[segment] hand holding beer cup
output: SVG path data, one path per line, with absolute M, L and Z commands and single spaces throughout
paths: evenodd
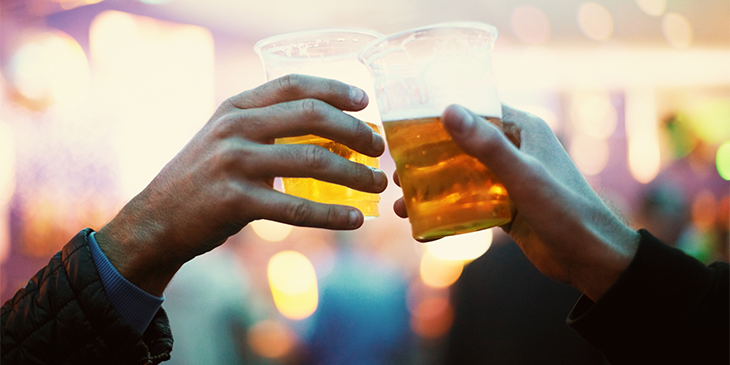
M 498 33 L 493 26 L 474 22 L 456 22 L 439 24 L 407 31 L 382 38 L 370 43 L 360 54 L 360 60 L 370 69 L 375 85 L 375 93 L 390 152 L 395 161 L 414 238 L 419 241 L 428 241 L 451 235 L 471 232 L 508 223 L 511 217 L 509 200 L 506 189 L 492 172 L 476 158 L 465 153 L 451 138 L 441 125 L 440 117 L 446 107 L 455 103 L 465 105 L 501 128 L 501 106 L 497 94 L 491 64 L 491 52 Z
M 490 168 L 510 192 L 513 214 L 513 220 L 502 227 L 522 249 L 530 261 L 546 276 L 571 285 L 595 301 L 611 286 L 630 262 L 638 246 L 639 234 L 620 220 L 603 202 L 583 177 L 548 125 L 538 117 L 507 106 L 502 105 L 503 129 L 498 129 L 471 111 L 458 105 L 452 105 L 445 110 L 441 117 L 444 128 L 458 146 Z M 394 203 L 395 213 L 404 218 L 410 214 L 402 198 Z M 394 178 L 396 185 L 400 183 L 397 174 Z
M 303 31 L 283 34 L 263 39 L 256 44 L 254 49 L 261 59 L 265 69 L 267 80 L 272 80 L 290 74 L 303 74 L 337 80 L 357 87 L 372 95 L 372 82 L 368 69 L 357 60 L 358 51 L 366 44 L 383 35 L 376 32 L 362 29 L 336 28 Z M 366 217 L 379 217 L 379 195 L 355 190 L 347 187 L 310 178 L 283 178 L 284 193 L 326 204 L 336 204 L 353 206 L 361 211 Z M 363 164 L 377 169 L 379 165 L 378 158 L 365 155 L 351 149 L 344 145 L 320 136 L 308 135 L 282 138 L 276 140 L 276 144 L 310 144 L 322 147 L 350 161 Z M 347 113 L 367 123 L 374 133 L 380 134 L 380 118 L 375 103 L 371 103 L 362 110 Z

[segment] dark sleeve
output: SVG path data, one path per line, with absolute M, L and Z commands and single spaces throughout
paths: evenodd
M 593 345 L 602 351 L 612 365 L 637 364 L 729 364 L 730 338 L 729 272 L 727 263 L 714 263 L 708 267 L 677 249 L 665 245 L 646 231 L 641 229 L 641 241 L 635 257 L 613 286 L 595 303 L 584 296 L 580 298 L 568 318 L 567 323 Z
M 115 310 L 107 298 L 88 245 L 88 236 L 92 230 L 86 229 L 79 233 L 32 278 L 25 287 L 17 292 L 13 298 L 4 304 L 1 310 L 2 364 L 152 364 L 168 359 L 172 346 L 172 338 L 165 312 L 161 308 L 143 335 L 124 321 Z

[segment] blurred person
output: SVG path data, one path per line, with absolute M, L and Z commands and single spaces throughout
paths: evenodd
M 3 305 L 1 313 L 2 364 L 153 364 L 169 359 L 173 341 L 168 319 L 161 305 L 165 288 L 184 263 L 219 246 L 253 220 L 267 219 L 294 225 L 342 230 L 356 229 L 363 224 L 363 213 L 351 207 L 321 204 L 281 193 L 273 189 L 274 177 L 310 177 L 373 193 L 383 192 L 388 180 L 382 171 L 354 163 L 315 145 L 274 145 L 274 138 L 313 134 L 337 141 L 369 156 L 381 156 L 385 147 L 383 139 L 363 122 L 343 112 L 362 110 L 369 102 L 363 90 L 336 81 L 299 75 L 289 75 L 237 95 L 223 102 L 208 122 L 162 170 L 144 190 L 123 207 L 115 217 L 97 232 L 87 228 L 76 236 L 10 300 Z
M 682 189 L 674 183 L 656 179 L 651 184 L 645 187 L 641 193 L 637 216 L 633 219 L 637 225 L 643 227 L 649 231 L 657 238 L 666 244 L 675 247 L 683 231 L 690 221 L 690 216 L 689 207 Z
M 245 268 L 235 255 L 229 243 L 205 255 L 198 256 L 181 267 L 165 290 L 165 310 L 170 322 L 170 327 L 175 329 L 175 353 L 168 362 L 171 365 L 188 365 L 199 364 L 214 365 L 263 364 L 262 359 L 256 357 L 254 353 L 239 344 L 245 343 L 247 330 L 257 321 L 258 314 L 252 304 L 255 300 L 255 294 L 252 289 Z
M 495 233 L 494 240 L 488 251 L 465 267 L 459 279 L 452 288 L 452 298 L 455 316 L 446 344 L 442 365 L 489 364 L 507 364 L 536 365 L 549 364 L 572 365 L 599 365 L 606 364 L 604 356 L 577 333 L 565 325 L 565 313 L 582 294 L 570 286 L 550 279 L 540 273 L 508 235 Z
M 547 124 L 537 117 L 503 105 L 503 132 L 463 107 L 452 105 L 445 110 L 441 119 L 445 129 L 465 152 L 476 157 L 498 176 L 508 191 L 514 208 L 511 222 L 503 227 L 539 271 L 551 278 L 571 285 L 582 294 L 567 318 L 567 323 L 591 344 L 600 350 L 612 365 L 627 364 L 684 364 L 727 363 L 730 355 L 730 317 L 728 263 L 717 261 L 708 267 L 677 249 L 667 246 L 643 229 L 636 231 L 625 224 L 606 206 L 582 176 Z M 399 216 L 408 217 L 402 197 L 394 203 L 394 209 Z
M 410 315 L 406 303 L 406 294 L 408 286 L 399 268 L 362 248 L 365 244 L 359 244 L 357 238 L 338 235 L 340 240 L 335 265 L 330 273 L 321 280 L 322 293 L 320 303 L 313 319 L 312 335 L 308 340 L 309 356 L 304 363 L 314 365 L 380 365 L 409 363 L 411 335 L 409 324 Z

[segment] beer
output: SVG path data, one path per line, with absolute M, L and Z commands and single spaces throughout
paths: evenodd
M 378 204 L 380 200 L 379 194 L 366 193 L 343 186 L 310 178 L 283 178 L 284 193 L 326 204 L 340 204 L 352 206 L 358 209 L 367 217 L 375 217 L 379 216 Z M 277 139 L 276 144 L 311 144 L 320 146 L 348 160 L 373 167 L 379 168 L 379 158 L 367 156 L 353 150 L 346 146 L 318 136 L 307 135 L 302 136 Z M 379 132 L 379 128 L 376 124 L 367 123 L 370 127 Z
M 383 122 L 390 152 L 395 161 L 414 238 L 420 241 L 427 241 L 450 235 L 471 232 L 508 223 L 511 218 L 508 195 L 506 190 L 493 173 L 475 158 L 465 153 L 451 138 L 443 128 L 439 116 Z M 491 122 L 497 125 L 502 124 L 499 117 L 485 117 Z

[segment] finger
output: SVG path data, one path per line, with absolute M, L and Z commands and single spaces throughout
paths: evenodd
M 362 89 L 334 80 L 305 75 L 290 74 L 268 82 L 256 88 L 241 93 L 228 99 L 231 104 L 240 109 L 259 108 L 285 102 L 309 98 L 321 100 L 341 110 L 354 111 L 363 110 L 368 104 L 369 98 Z
M 394 183 L 399 187 L 401 187 L 400 181 L 399 178 L 397 171 L 394 171 L 393 176 Z
M 355 208 L 347 206 L 324 204 L 286 194 L 275 190 L 268 189 L 259 192 L 257 202 L 257 211 L 260 218 L 276 221 L 297 226 L 342 230 L 351 230 L 360 227 L 364 220 L 363 214 Z M 245 206 L 240 209 L 251 210 L 251 206 Z
M 304 99 L 277 104 L 272 106 L 247 110 L 229 114 L 222 122 L 227 133 L 239 136 L 261 143 L 270 143 L 277 138 L 300 136 L 312 134 L 338 142 L 369 156 L 378 157 L 385 151 L 385 143 L 383 137 L 375 130 L 362 121 L 322 101 L 314 99 Z
M 406 210 L 404 198 L 402 197 L 395 201 L 393 207 L 394 211 L 399 217 L 404 218 L 408 218 L 408 215 Z
M 520 173 L 525 171 L 524 167 L 525 163 L 519 151 L 515 146 L 502 132 L 499 128 L 468 110 L 458 105 L 451 105 L 444 112 L 442 116 L 442 124 L 454 141 L 467 153 L 477 158 L 494 172 L 506 186 L 513 182 L 518 183 L 522 177 Z
M 372 193 L 381 193 L 387 186 L 387 176 L 382 170 L 370 167 L 363 164 L 353 162 L 319 146 L 307 144 L 289 144 L 285 145 L 257 145 L 254 150 L 243 151 L 238 155 L 234 156 L 238 161 L 231 161 L 245 176 L 310 178 L 346 186 L 361 191 Z

